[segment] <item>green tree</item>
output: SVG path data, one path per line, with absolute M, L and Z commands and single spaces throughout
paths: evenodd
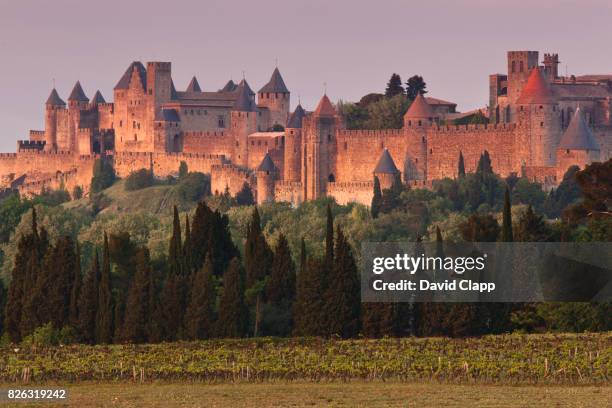
M 293 301 L 295 295 L 296 275 L 295 266 L 293 262 L 288 241 L 281 232 L 274 253 L 270 276 L 267 285 L 267 299 L 272 302 L 276 303 L 280 303 L 284 300 Z
M 260 217 L 257 208 L 254 208 L 250 224 L 247 231 L 247 235 L 245 245 L 245 260 L 247 297 L 249 302 L 255 305 L 255 315 L 254 336 L 259 335 L 259 331 L 262 318 L 263 306 L 263 302 L 265 302 L 265 292 L 267 280 L 270 273 L 273 257 L 273 253 L 266 241 L 262 231 Z
M 217 333 L 219 337 L 226 338 L 239 338 L 247 334 L 248 322 L 248 310 L 244 301 L 244 272 L 238 258 L 233 258 L 230 262 L 226 271 L 223 277 L 223 290 L 219 304 L 219 317 L 217 327 Z
M 327 318 L 327 333 L 331 335 L 337 335 L 343 338 L 349 338 L 355 336 L 359 332 L 360 312 L 360 287 L 357 267 L 349 244 L 340 228 L 338 228 L 336 237 L 335 254 L 333 265 L 324 297 L 325 301 L 325 310 Z
M 216 294 L 212 260 L 209 254 L 203 267 L 195 274 L 192 285 L 190 300 L 186 310 L 185 321 L 185 331 L 188 339 L 205 339 L 213 337 L 213 331 L 216 320 L 215 306 L 216 302 Z
M 83 283 L 83 287 L 79 295 L 79 301 L 78 305 L 79 315 L 79 322 L 78 327 L 80 340 L 86 343 L 95 343 L 96 337 L 96 319 L 98 307 L 98 296 L 100 276 L 100 268 L 98 254 L 97 250 L 95 250 L 92 264 Z
M 154 178 L 152 170 L 147 169 L 143 169 L 145 168 L 134 171 L 132 171 L 126 178 L 124 186 L 125 191 L 134 191 L 149 187 L 154 184 Z
M 142 343 L 148 341 L 148 326 L 150 317 L 149 302 L 149 292 L 150 288 L 152 271 L 149 259 L 148 249 L 144 248 L 139 248 L 136 257 L 136 271 L 130 285 L 127 295 L 125 313 L 119 337 L 120 341 L 131 343 Z
M 116 177 L 115 172 L 109 159 L 100 157 L 94 162 L 93 175 L 90 190 L 92 194 L 98 193 L 107 188 L 111 186 L 114 182 Z
M 512 220 L 511 213 L 511 207 L 510 196 L 508 188 L 506 188 L 504 198 L 503 218 L 501 234 L 501 242 L 512 242 L 513 240 Z
M 397 95 L 400 95 L 404 93 L 404 89 L 402 85 L 402 81 L 400 75 L 393 73 L 390 78 L 387 84 L 385 92 L 385 97 L 393 97 Z
M 377 218 L 380 212 L 382 204 L 382 193 L 379 179 L 376 175 L 374 178 L 373 196 L 371 204 L 371 212 L 372 218 Z
M 81 252 L 79 244 L 77 240 L 76 246 L 75 261 L 75 267 L 74 278 L 72 284 L 70 295 L 70 300 L 68 317 L 68 321 L 71 327 L 78 330 L 79 324 L 79 299 L 83 284 L 82 281 L 81 256 Z
M 187 176 L 188 172 L 188 166 L 186 162 L 185 161 L 181 161 L 180 163 L 178 172 L 179 176 L 179 180 L 182 179 Z
M 492 164 L 491 161 L 490 156 L 487 150 L 485 150 L 481 155 L 478 163 L 476 173 L 480 175 L 489 174 L 493 174 Z
M 301 336 L 316 336 L 326 334 L 326 325 L 324 319 L 324 308 L 325 304 L 321 298 L 321 294 L 326 292 L 323 283 L 326 269 L 320 260 L 307 258 L 300 272 L 297 276 L 296 295 L 296 300 L 294 304 L 294 335 Z
M 255 204 L 255 200 L 251 189 L 248 183 L 244 182 L 242 187 L 240 191 L 236 194 L 235 198 L 238 205 L 244 206 L 249 205 L 253 205 Z
M 522 215 L 519 219 L 516 226 L 515 237 L 514 237 L 517 242 L 538 242 L 547 241 L 551 238 L 551 233 L 549 229 L 546 225 L 542 216 L 535 214 L 532 207 L 528 206 L 527 210 Z
M 465 169 L 464 158 L 462 152 L 460 151 L 459 159 L 458 164 L 458 177 L 460 178 L 465 177 L 466 174 Z
M 426 84 L 422 76 L 414 75 L 407 80 L 406 85 L 406 95 L 410 101 L 415 99 L 418 94 L 424 95 L 423 94 L 427 93 Z
M 99 344 L 107 344 L 111 343 L 113 336 L 113 323 L 112 319 L 113 315 L 111 284 L 111 268 L 108 242 L 108 238 L 105 232 L 104 238 L 102 264 L 98 289 L 98 300 L 96 318 L 96 342 Z
M 496 241 L 500 231 L 499 225 L 496 219 L 490 214 L 483 215 L 479 214 L 472 214 L 467 221 L 459 226 L 460 231 L 464 240 L 471 242 L 494 242 Z

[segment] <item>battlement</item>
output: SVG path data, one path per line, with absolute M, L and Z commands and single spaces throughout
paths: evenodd
M 184 134 L 185 137 L 225 137 L 226 133 L 223 131 L 185 131 Z
M 337 131 L 337 136 L 340 137 L 349 137 L 347 138 L 356 137 L 362 138 L 365 137 L 383 137 L 404 136 L 404 129 L 391 129 L 373 130 L 361 129 L 351 130 L 341 129 Z
M 28 151 L 41 151 L 44 147 L 46 143 L 45 141 L 33 140 L 19 140 L 18 143 L 18 150 L 19 152 L 27 150 Z
M 18 153 L 0 153 L 0 159 L 13 159 L 17 158 Z
M 515 123 L 500 123 L 496 124 L 475 124 L 453 125 L 435 125 L 430 128 L 436 132 L 455 133 L 476 132 L 512 132 L 519 126 Z
M 29 139 L 32 141 L 36 140 L 41 141 L 39 140 L 44 140 L 45 132 L 44 130 L 30 130 L 29 133 Z

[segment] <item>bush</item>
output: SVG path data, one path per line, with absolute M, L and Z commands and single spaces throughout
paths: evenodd
M 179 179 L 183 179 L 184 177 L 188 175 L 188 167 L 186 162 L 185 161 L 181 161 L 179 167 Z
M 249 185 L 245 182 L 241 190 L 235 196 L 237 204 L 242 206 L 245 205 L 254 205 L 255 203 L 254 197 L 252 191 L 252 190 Z
M 175 188 L 177 195 L 185 201 L 197 201 L 205 196 L 210 195 L 210 177 L 200 172 L 189 172 L 186 176 L 181 179 Z
M 154 179 L 152 171 L 147 169 L 139 169 L 141 170 L 134 171 L 129 174 L 125 181 L 124 189 L 127 191 L 133 191 L 141 189 L 152 186 L 154 183 Z
M 66 190 L 60 189 L 58 190 L 51 190 L 45 191 L 40 195 L 35 197 L 32 201 L 34 205 L 39 204 L 51 207 L 59 205 L 65 202 L 70 201 L 70 195 Z
M 83 192 L 82 187 L 77 185 L 77 186 L 74 187 L 72 195 L 73 199 L 76 200 L 81 199 L 83 196 Z
M 50 322 L 46 324 L 35 329 L 33 333 L 25 337 L 22 341 L 22 345 L 28 347 L 39 347 L 59 345 L 60 341 L 59 331 L 53 327 Z
M 110 161 L 104 158 L 98 158 L 94 164 L 93 175 L 91 183 L 91 193 L 96 193 L 101 191 L 111 186 L 114 182 L 116 177 L 114 169 Z

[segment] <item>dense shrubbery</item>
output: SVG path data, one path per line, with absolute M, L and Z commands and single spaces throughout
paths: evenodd
M 182 177 L 181 177 L 175 187 L 175 190 L 179 196 L 184 200 L 193 201 L 197 201 L 210 194 L 210 176 L 199 172 L 190 172 Z
M 140 169 L 132 172 L 126 177 L 124 187 L 126 191 L 133 191 L 145 188 L 154 185 L 154 179 L 153 172 L 148 169 Z

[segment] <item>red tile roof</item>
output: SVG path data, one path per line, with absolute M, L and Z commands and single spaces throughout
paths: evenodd
M 414 100 L 410 106 L 404 117 L 409 119 L 416 118 L 431 118 L 436 116 L 433 110 L 422 95 L 420 93 Z
M 331 102 L 325 93 L 314 111 L 315 115 L 322 116 L 335 116 L 336 112 Z
M 554 98 L 550 86 L 537 67 L 532 69 L 529 78 L 520 95 L 517 101 L 517 104 L 549 104 L 554 103 Z

